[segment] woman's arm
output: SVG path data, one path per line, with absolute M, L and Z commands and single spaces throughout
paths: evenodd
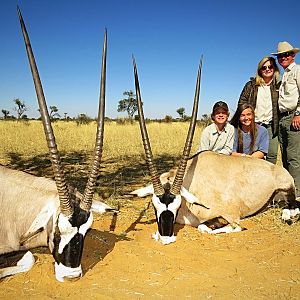
M 250 101 L 250 95 L 251 87 L 251 83 L 250 81 L 246 83 L 241 93 L 239 98 L 238 105 L 244 104 L 245 103 L 249 103 Z
M 260 125 L 257 125 L 258 135 L 257 146 L 257 150 L 250 155 L 253 157 L 254 157 L 262 159 L 265 157 L 268 152 L 269 144 L 269 137 L 268 132 L 266 128 Z

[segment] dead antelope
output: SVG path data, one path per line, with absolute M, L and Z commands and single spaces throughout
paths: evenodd
M 187 224 L 196 227 L 202 232 L 218 233 L 223 232 L 240 231 L 240 219 L 254 214 L 266 207 L 269 201 L 280 195 L 287 200 L 291 206 L 295 204 L 295 188 L 293 179 L 283 167 L 274 165 L 263 160 L 245 157 L 234 157 L 207 151 L 196 155 L 188 159 L 191 147 L 196 121 L 199 96 L 202 61 L 201 59 L 198 75 L 192 116 L 188 134 L 179 167 L 159 177 L 152 158 L 151 148 L 145 124 L 136 64 L 134 60 L 134 71 L 136 91 L 141 132 L 146 158 L 152 181 L 152 185 L 131 192 L 141 197 L 152 194 L 152 202 L 155 208 L 158 230 L 153 236 L 156 240 L 160 240 L 164 245 L 176 241 L 174 233 L 174 223 Z M 202 223 L 219 217 L 225 219 L 230 225 L 213 230 Z
M 92 211 L 106 210 L 110 207 L 92 200 L 99 171 L 103 145 L 105 100 L 107 34 L 105 29 L 103 48 L 97 132 L 92 166 L 85 190 L 83 195 L 67 185 L 55 139 L 38 71 L 25 25 L 21 13 L 18 7 L 18 13 L 34 83 L 45 133 L 50 154 L 55 181 L 46 178 L 33 176 L 22 172 L 0 166 L 0 206 L 2 213 L 0 220 L 0 253 L 2 257 L 10 253 L 14 254 L 15 251 L 25 250 L 40 246 L 48 246 L 55 260 L 55 271 L 56 279 L 60 281 L 79 278 L 82 274 L 81 261 L 85 234 L 92 224 L 93 220 Z M 18 262 L 17 266 L 9 267 L 0 270 L 0 278 L 30 269 L 34 261 L 32 254 L 28 251 L 25 256 Z

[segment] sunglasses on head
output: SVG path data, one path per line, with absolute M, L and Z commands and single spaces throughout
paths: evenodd
M 292 52 L 287 52 L 283 53 L 279 54 L 278 53 L 277 58 L 281 58 L 285 57 L 285 58 L 290 56 L 294 53 Z
M 263 71 L 268 70 L 266 69 L 273 70 L 274 68 L 274 66 L 272 65 L 268 65 L 270 66 L 262 66 L 261 69 Z

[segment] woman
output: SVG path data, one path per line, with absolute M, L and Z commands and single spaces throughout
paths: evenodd
M 253 107 L 249 104 L 245 103 L 238 106 L 238 108 L 233 117 L 231 123 L 235 128 L 235 133 L 233 149 L 232 156 L 249 156 L 261 159 L 265 157 L 268 152 L 269 140 L 268 133 L 267 129 L 263 126 L 259 124 L 255 123 L 255 116 Z
M 259 63 L 257 69 L 256 76 L 246 83 L 239 98 L 238 105 L 248 103 L 253 106 L 255 115 L 255 122 L 267 128 L 269 137 L 269 149 L 266 158 L 269 162 L 276 163 L 278 150 L 278 131 L 279 125 L 278 92 L 280 84 L 280 73 L 274 57 L 264 57 Z

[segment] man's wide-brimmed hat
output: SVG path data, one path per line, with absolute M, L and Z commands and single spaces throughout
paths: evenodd
M 278 54 L 289 52 L 298 53 L 300 50 L 299 48 L 293 48 L 293 46 L 287 42 L 285 41 L 281 42 L 279 42 L 278 45 L 277 49 L 277 53 L 270 53 L 273 55 L 280 55 Z

